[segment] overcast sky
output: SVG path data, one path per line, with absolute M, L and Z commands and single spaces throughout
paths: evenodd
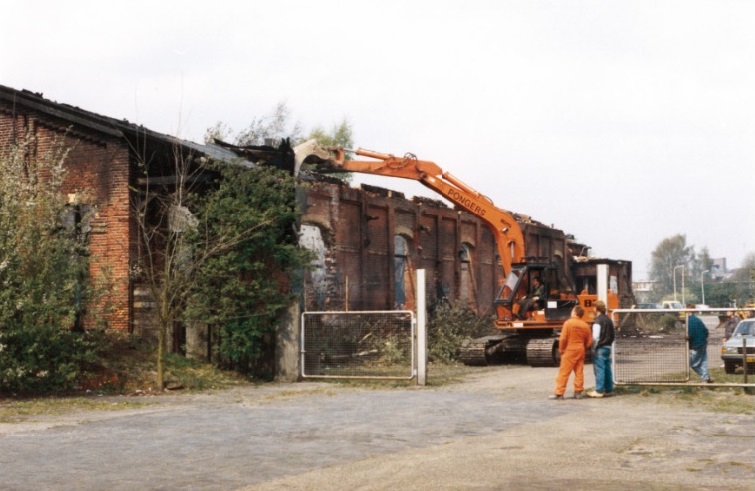
M 139 123 L 153 130 L 201 142 L 206 129 L 220 120 L 238 132 L 283 101 L 306 131 L 315 126 L 330 127 L 346 118 L 353 128 L 356 146 L 393 154 L 415 153 L 419 158 L 435 162 L 493 200 L 499 206 L 556 226 L 591 246 L 594 255 L 634 261 L 634 280 L 645 278 L 651 253 L 661 240 L 681 232 L 698 251 L 707 246 L 713 258 L 726 257 L 729 269 L 739 267 L 746 254 L 755 249 L 755 2 L 726 0 L 518 1 L 338 1 L 334 0 L 198 1 L 39 1 L 1 0 L 3 24 L 0 34 L 0 84 L 43 93 L 46 98 L 100 114 Z M 410 181 L 362 179 L 368 183 L 437 198 L 432 192 Z

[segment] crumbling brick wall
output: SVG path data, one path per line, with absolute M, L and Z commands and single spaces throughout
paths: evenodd
M 307 188 L 301 224 L 319 229 L 322 248 L 319 266 L 325 271 L 311 272 L 305 275 L 305 309 L 310 310 L 380 310 L 396 308 L 396 236 L 401 236 L 408 246 L 406 261 L 409 272 L 403 282 L 407 291 L 405 308 L 413 308 L 413 271 L 426 269 L 428 305 L 444 301 L 458 305 L 462 289 L 471 293 L 464 303 L 480 314 L 490 314 L 501 277 L 500 267 L 496 265 L 496 248 L 490 231 L 477 218 L 450 208 L 435 200 L 422 199 L 408 200 L 401 194 L 378 188 L 356 189 L 332 183 L 317 182 Z M 468 268 L 463 268 L 463 246 L 470 250 L 473 257 Z
M 413 292 L 414 270 L 426 269 L 427 305 L 432 306 L 442 302 L 471 309 L 480 315 L 494 314 L 494 303 L 503 279 L 498 250 L 491 232 L 487 225 L 471 214 L 450 208 L 441 201 L 424 198 L 405 199 L 402 193 L 364 185 L 359 189 L 329 182 L 317 182 L 308 186 L 301 202 L 303 211 L 302 224 L 307 230 L 308 241 L 312 242 L 312 228 L 316 228 L 318 261 L 315 270 L 305 273 L 304 304 L 306 310 L 379 310 L 415 307 Z M 557 266 L 563 288 L 567 288 L 571 254 L 571 239 L 560 230 L 543 224 L 523 215 L 517 215 L 525 240 L 527 257 L 552 262 Z M 405 304 L 397 306 L 397 290 L 402 284 L 406 290 Z M 401 257 L 401 251 L 402 243 L 407 246 L 406 258 Z M 407 272 L 401 279 L 400 267 L 403 262 Z
M 98 131 L 86 125 L 77 125 L 55 115 L 0 101 L 0 145 L 5 146 L 19 141 L 27 135 L 35 137 L 36 143 L 35 155 L 41 156 L 54 145 L 62 144 L 70 150 L 66 162 L 68 172 L 63 188 L 71 203 L 90 205 L 94 211 L 89 238 L 90 242 L 91 262 L 90 273 L 93 278 L 107 277 L 109 286 L 107 305 L 109 312 L 105 317 L 90 319 L 88 327 L 104 327 L 123 330 L 128 329 L 130 320 L 129 296 L 129 257 L 134 238 L 134 227 L 129 208 L 129 152 L 126 142 L 117 136 L 117 131 Z

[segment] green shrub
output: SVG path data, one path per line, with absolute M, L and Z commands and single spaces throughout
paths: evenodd
M 678 316 L 674 314 L 664 314 L 660 320 L 661 328 L 660 332 L 665 333 L 670 333 L 674 331 L 679 325 L 680 321 Z
M 0 392 L 26 392 L 68 389 L 74 385 L 83 365 L 91 360 L 98 344 L 82 332 L 74 332 L 86 311 L 87 299 L 91 292 L 88 271 L 88 258 L 85 235 L 82 231 L 80 217 L 70 218 L 80 209 L 69 206 L 61 188 L 65 173 L 64 164 L 66 153 L 61 145 L 53 145 L 48 153 L 35 154 L 35 141 L 31 138 L 21 143 L 3 147 L 0 156 L 0 172 L 4 178 L 0 190 L 0 310 Z
M 15 394 L 63 391 L 74 388 L 86 369 L 87 365 L 95 361 L 100 347 L 98 338 L 88 333 L 75 332 L 52 325 L 5 328 L 0 335 L 0 393 Z
M 472 310 L 442 305 L 433 311 L 428 320 L 428 360 L 435 362 L 447 363 L 458 360 L 461 344 L 467 338 L 475 338 L 488 334 L 492 328 L 492 319 L 485 317 L 478 317 Z
M 294 226 L 298 216 L 295 199 L 296 180 L 286 173 L 271 167 L 260 167 L 251 170 L 226 164 L 218 167 L 217 187 L 201 197 L 196 206 L 199 225 L 190 239 L 198 246 L 194 257 L 200 256 L 206 244 L 218 244 L 228 237 L 241 237 L 232 247 L 206 256 L 196 272 L 195 280 L 189 293 L 185 316 L 188 321 L 206 322 L 213 327 L 215 359 L 221 367 L 234 369 L 242 373 L 260 373 L 270 370 L 263 361 L 280 314 L 289 307 L 293 298 L 292 290 L 296 275 L 311 259 L 310 252 L 298 246 Z

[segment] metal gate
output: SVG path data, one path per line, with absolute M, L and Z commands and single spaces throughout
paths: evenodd
M 614 381 L 618 384 L 686 383 L 690 378 L 689 358 L 686 321 L 675 312 L 662 311 L 647 309 L 623 309 L 615 311 L 619 316 L 617 324 L 619 327 L 614 346 Z
M 413 311 L 358 311 L 354 312 L 306 312 L 302 314 L 301 351 L 302 377 L 336 378 L 412 379 L 415 374 L 415 337 L 416 323 Z

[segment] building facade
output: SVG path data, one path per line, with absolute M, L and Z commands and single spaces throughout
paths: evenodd
M 316 259 L 312 269 L 304 273 L 301 306 L 307 310 L 362 310 L 413 309 L 416 304 L 415 270 L 426 269 L 428 305 L 433 306 L 443 303 L 468 308 L 481 315 L 494 315 L 494 303 L 504 278 L 495 242 L 488 227 L 474 216 L 447 206 L 443 201 L 422 198 L 406 199 L 402 194 L 370 186 L 354 189 L 343 183 L 318 178 L 300 187 L 297 198 L 301 211 L 301 244 L 315 252 Z M 69 150 L 64 190 L 73 206 L 83 206 L 92 211 L 89 232 L 92 277 L 106 273 L 109 277 L 109 312 L 95 322 L 100 327 L 143 334 L 148 330 L 153 301 L 134 270 L 140 250 L 137 210 L 146 210 L 143 201 L 147 186 L 166 186 L 166 191 L 174 180 L 174 159 L 204 157 L 216 160 L 256 162 L 255 155 L 288 165 L 292 154 L 290 147 L 263 150 L 246 148 L 241 154 L 230 145 L 201 145 L 157 133 L 127 121 L 118 120 L 45 99 L 42 95 L 0 86 L 0 149 L 32 137 L 32 154 L 39 155 L 56 144 Z M 574 276 L 572 257 L 589 249 L 562 231 L 517 214 L 525 239 L 527 256 L 552 261 L 562 277 Z M 184 334 L 174 337 L 174 350 L 187 341 L 184 327 Z M 576 289 L 590 288 L 586 285 L 575 285 Z

